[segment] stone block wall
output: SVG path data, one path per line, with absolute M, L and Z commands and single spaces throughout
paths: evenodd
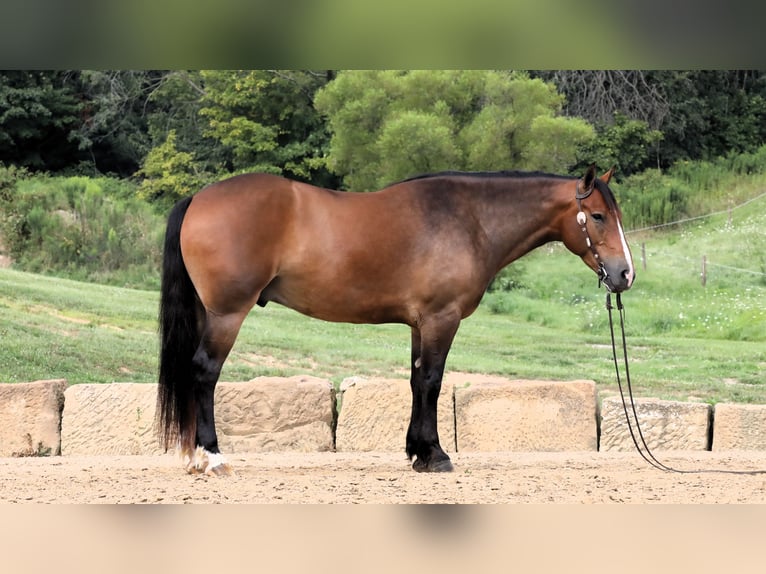
M 287 378 L 261 378 L 239 383 L 220 382 L 216 389 L 216 419 L 219 442 L 224 452 L 308 451 L 390 451 L 403 453 L 411 406 L 411 393 L 408 380 L 350 378 L 343 382 L 338 398 L 331 382 L 307 375 Z M 511 381 L 500 377 L 451 373 L 445 377 L 439 402 L 438 425 L 441 443 L 445 451 L 537 451 L 634 450 L 619 397 L 604 397 L 599 412 L 594 382 Z M 63 379 L 28 383 L 0 384 L 0 457 L 49 455 L 156 454 L 162 453 L 154 428 L 157 385 L 128 383 L 68 385 Z M 719 404 L 713 409 L 710 405 L 641 398 L 635 402 L 645 439 L 652 450 L 766 450 L 766 405 Z M 337 415 L 336 398 L 342 406 Z
M 217 431 L 220 447 L 225 452 L 263 452 L 281 450 L 304 451 L 326 451 L 333 450 L 334 392 L 330 381 L 308 376 L 297 376 L 289 378 L 257 378 L 247 382 L 221 382 L 216 386 L 215 401 Z M 157 388 L 155 384 L 114 383 L 73 385 L 65 391 L 66 402 L 62 417 L 62 454 L 162 454 L 154 426 Z

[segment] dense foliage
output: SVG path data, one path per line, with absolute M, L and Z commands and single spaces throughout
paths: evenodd
M 336 189 L 371 190 L 411 175 L 445 169 L 483 170 L 526 169 L 576 174 L 594 160 L 601 168 L 618 167 L 615 183 L 628 228 L 647 227 L 703 213 L 738 200 L 738 178 L 762 174 L 766 167 L 766 73 L 755 71 L 351 71 L 273 70 L 237 71 L 37 71 L 0 71 L 0 246 L 24 269 L 54 271 L 111 281 L 153 285 L 163 219 L 173 202 L 220 178 L 247 171 L 266 171 Z M 507 290 L 520 283 L 520 272 L 499 278 L 494 287 Z
M 327 116 L 332 136 L 327 160 L 331 169 L 342 176 L 349 189 L 370 190 L 411 175 L 449 169 L 468 170 L 492 170 L 510 166 L 521 169 L 563 172 L 576 162 L 578 147 L 593 140 L 593 128 L 580 118 L 567 118 L 560 115 L 563 99 L 553 85 L 523 74 L 487 71 L 354 71 L 340 73 L 336 79 L 320 90 L 315 99 L 317 109 Z
M 113 178 L 93 178 L 81 176 L 65 177 L 32 177 L 16 181 L 13 194 L 0 193 L 0 235 L 19 269 L 41 273 L 52 273 L 78 279 L 136 287 L 158 288 L 158 272 L 163 220 L 148 204 L 136 198 L 132 185 Z M 0 180 L 8 170 L 0 168 Z
M 346 142 L 374 143 L 376 150 L 358 149 L 354 152 L 383 164 L 401 139 L 420 156 L 429 156 L 434 140 L 445 156 L 469 164 L 482 162 L 494 169 L 518 167 L 494 162 L 523 162 L 525 131 L 542 131 L 547 138 L 569 118 L 586 122 L 597 132 L 595 143 L 585 138 L 580 160 L 616 161 L 625 175 L 651 167 L 665 169 L 682 160 L 710 160 L 733 153 L 752 152 L 766 141 L 766 72 L 745 70 L 637 71 L 482 72 L 478 71 L 348 72 L 297 70 L 217 71 L 105 71 L 0 71 L 0 162 L 39 171 L 132 176 L 142 167 L 150 151 L 164 144 L 172 132 L 178 152 L 191 154 L 194 173 L 217 175 L 251 169 L 282 173 L 321 185 L 338 186 L 345 174 L 334 170 L 348 164 Z M 466 149 L 475 143 L 485 147 L 469 160 Z M 420 147 L 411 137 L 426 137 Z M 536 116 L 547 118 L 532 126 Z M 527 151 L 530 163 L 535 152 Z

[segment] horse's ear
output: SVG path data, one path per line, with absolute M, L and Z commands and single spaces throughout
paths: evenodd
M 612 166 L 607 172 L 603 174 L 600 178 L 604 183 L 609 184 L 610 181 L 614 174 L 616 166 Z
M 583 179 L 583 191 L 585 192 L 589 191 L 593 188 L 596 176 L 596 164 L 592 163 L 589 167 Z

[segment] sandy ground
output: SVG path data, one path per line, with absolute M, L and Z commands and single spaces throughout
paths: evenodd
M 681 474 L 659 471 L 649 466 L 635 453 L 459 453 L 452 456 L 456 471 L 448 474 L 420 474 L 411 470 L 405 456 L 387 453 L 275 453 L 228 455 L 237 473 L 231 478 L 186 475 L 175 456 L 113 456 L 25 458 L 0 458 L 0 503 L 426 503 L 762 503 L 766 503 L 766 452 L 720 453 L 655 453 L 663 463 L 681 469 L 765 470 L 754 474 L 731 474 L 719 473 Z
M 744 503 L 766 503 L 766 474 L 678 474 L 655 470 L 634 453 L 459 453 L 453 456 L 455 472 L 441 476 L 413 472 L 403 455 L 388 453 L 271 453 L 228 456 L 238 474 L 225 478 L 187 475 L 174 456 L 117 456 L 26 458 L 0 458 L 0 543 L 4 571 L 134 574 L 150 568 L 151 572 L 202 571 L 251 571 L 311 573 L 365 572 L 387 574 L 420 570 L 444 572 L 591 572 L 597 568 L 616 568 L 623 574 L 654 572 L 694 572 L 698 574 L 729 572 L 735 563 L 737 573 L 763 573 L 764 506 Z M 766 452 L 726 453 L 656 453 L 664 463 L 683 469 L 699 468 L 750 470 L 766 469 Z M 412 505 L 387 503 L 481 503 L 476 505 Z M 127 505 L 68 503 L 145 503 Z

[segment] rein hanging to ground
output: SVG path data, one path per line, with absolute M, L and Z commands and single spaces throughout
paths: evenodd
M 629 411 L 621 380 L 614 330 L 612 311 L 611 293 L 607 292 L 606 299 L 606 308 L 608 312 L 613 358 L 618 386 L 629 431 L 635 447 L 639 454 L 653 467 L 664 471 L 687 474 L 696 473 L 716 473 L 746 475 L 765 474 L 766 470 L 755 470 L 751 471 L 718 469 L 696 469 L 690 470 L 673 468 L 659 461 L 650 450 L 646 442 L 640 427 L 631 385 L 627 353 L 627 347 L 625 331 L 624 310 L 620 293 L 616 293 L 616 307 L 619 312 L 622 344 L 623 361 L 630 405 Z M 641 445 L 636 437 L 637 432 Z M 632 423 L 630 413 L 632 413 L 633 419 Z M 636 433 L 633 427 L 635 423 Z

